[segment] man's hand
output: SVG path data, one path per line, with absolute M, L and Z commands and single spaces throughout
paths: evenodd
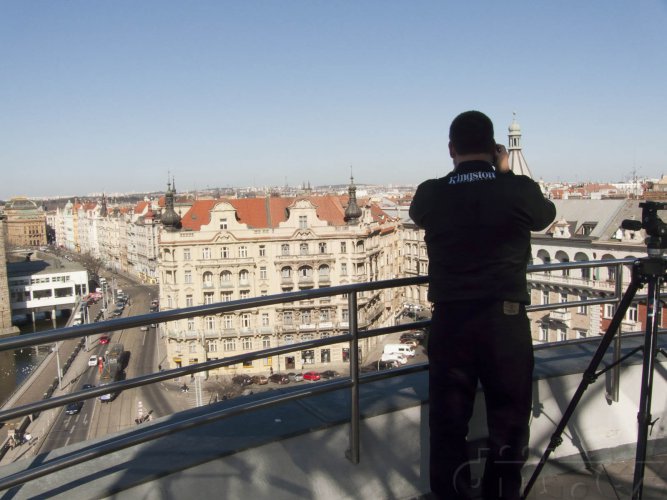
M 496 143 L 496 149 L 494 157 L 493 165 L 495 166 L 497 172 L 502 173 L 506 173 L 510 171 L 509 156 L 505 146 Z

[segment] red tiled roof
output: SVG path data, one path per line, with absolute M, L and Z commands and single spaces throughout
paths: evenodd
M 149 203 L 145 201 L 141 201 L 136 204 L 134 211 L 135 214 L 141 214 L 146 208 L 148 204 Z
M 319 219 L 327 222 L 335 226 L 345 224 L 344 218 L 347 201 L 347 196 L 310 196 L 312 197 L 292 198 L 274 197 L 262 198 L 223 199 L 219 200 L 196 200 L 182 218 L 182 228 L 196 231 L 200 231 L 202 225 L 210 223 L 210 212 L 219 202 L 226 202 L 233 206 L 241 223 L 246 224 L 252 228 L 274 228 L 286 220 L 289 207 L 299 200 L 307 198 L 316 208 L 316 213 Z M 386 220 L 379 217 L 386 214 L 378 207 L 371 205 L 373 217 L 380 222 Z
M 210 224 L 210 213 L 212 209 L 219 201 L 213 200 L 196 200 L 189 209 L 182 217 L 181 221 L 183 229 L 187 229 L 195 231 L 199 231 L 202 225 Z

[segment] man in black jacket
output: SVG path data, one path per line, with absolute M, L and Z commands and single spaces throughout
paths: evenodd
M 449 149 L 455 168 L 446 177 L 424 181 L 417 189 L 410 210 L 411 220 L 424 229 L 429 261 L 429 299 L 434 305 L 428 349 L 430 365 L 430 477 L 432 494 L 443 499 L 469 498 L 471 494 L 469 459 L 466 452 L 466 439 L 478 381 L 484 389 L 489 437 L 482 492 L 485 499 L 516 499 L 520 498 L 521 472 L 527 452 L 532 391 L 533 354 L 530 327 L 525 308 L 530 299 L 527 289 L 526 270 L 530 257 L 530 232 L 546 228 L 555 219 L 555 208 L 532 179 L 511 173 L 506 148 L 495 143 L 493 125 L 488 116 L 476 111 L 468 111 L 456 117 L 450 126 Z

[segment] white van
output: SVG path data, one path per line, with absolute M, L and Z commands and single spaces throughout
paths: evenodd
M 397 344 L 388 344 L 384 346 L 383 354 L 401 354 L 408 357 L 415 357 L 415 352 L 413 346 L 406 344 Z

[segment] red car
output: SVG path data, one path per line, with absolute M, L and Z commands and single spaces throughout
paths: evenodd
M 319 373 L 314 371 L 310 371 L 303 374 L 303 379 L 306 380 L 313 381 L 317 381 L 321 378 Z
M 109 344 L 110 340 L 110 339 L 108 336 L 104 335 L 100 337 L 99 342 L 101 344 Z

